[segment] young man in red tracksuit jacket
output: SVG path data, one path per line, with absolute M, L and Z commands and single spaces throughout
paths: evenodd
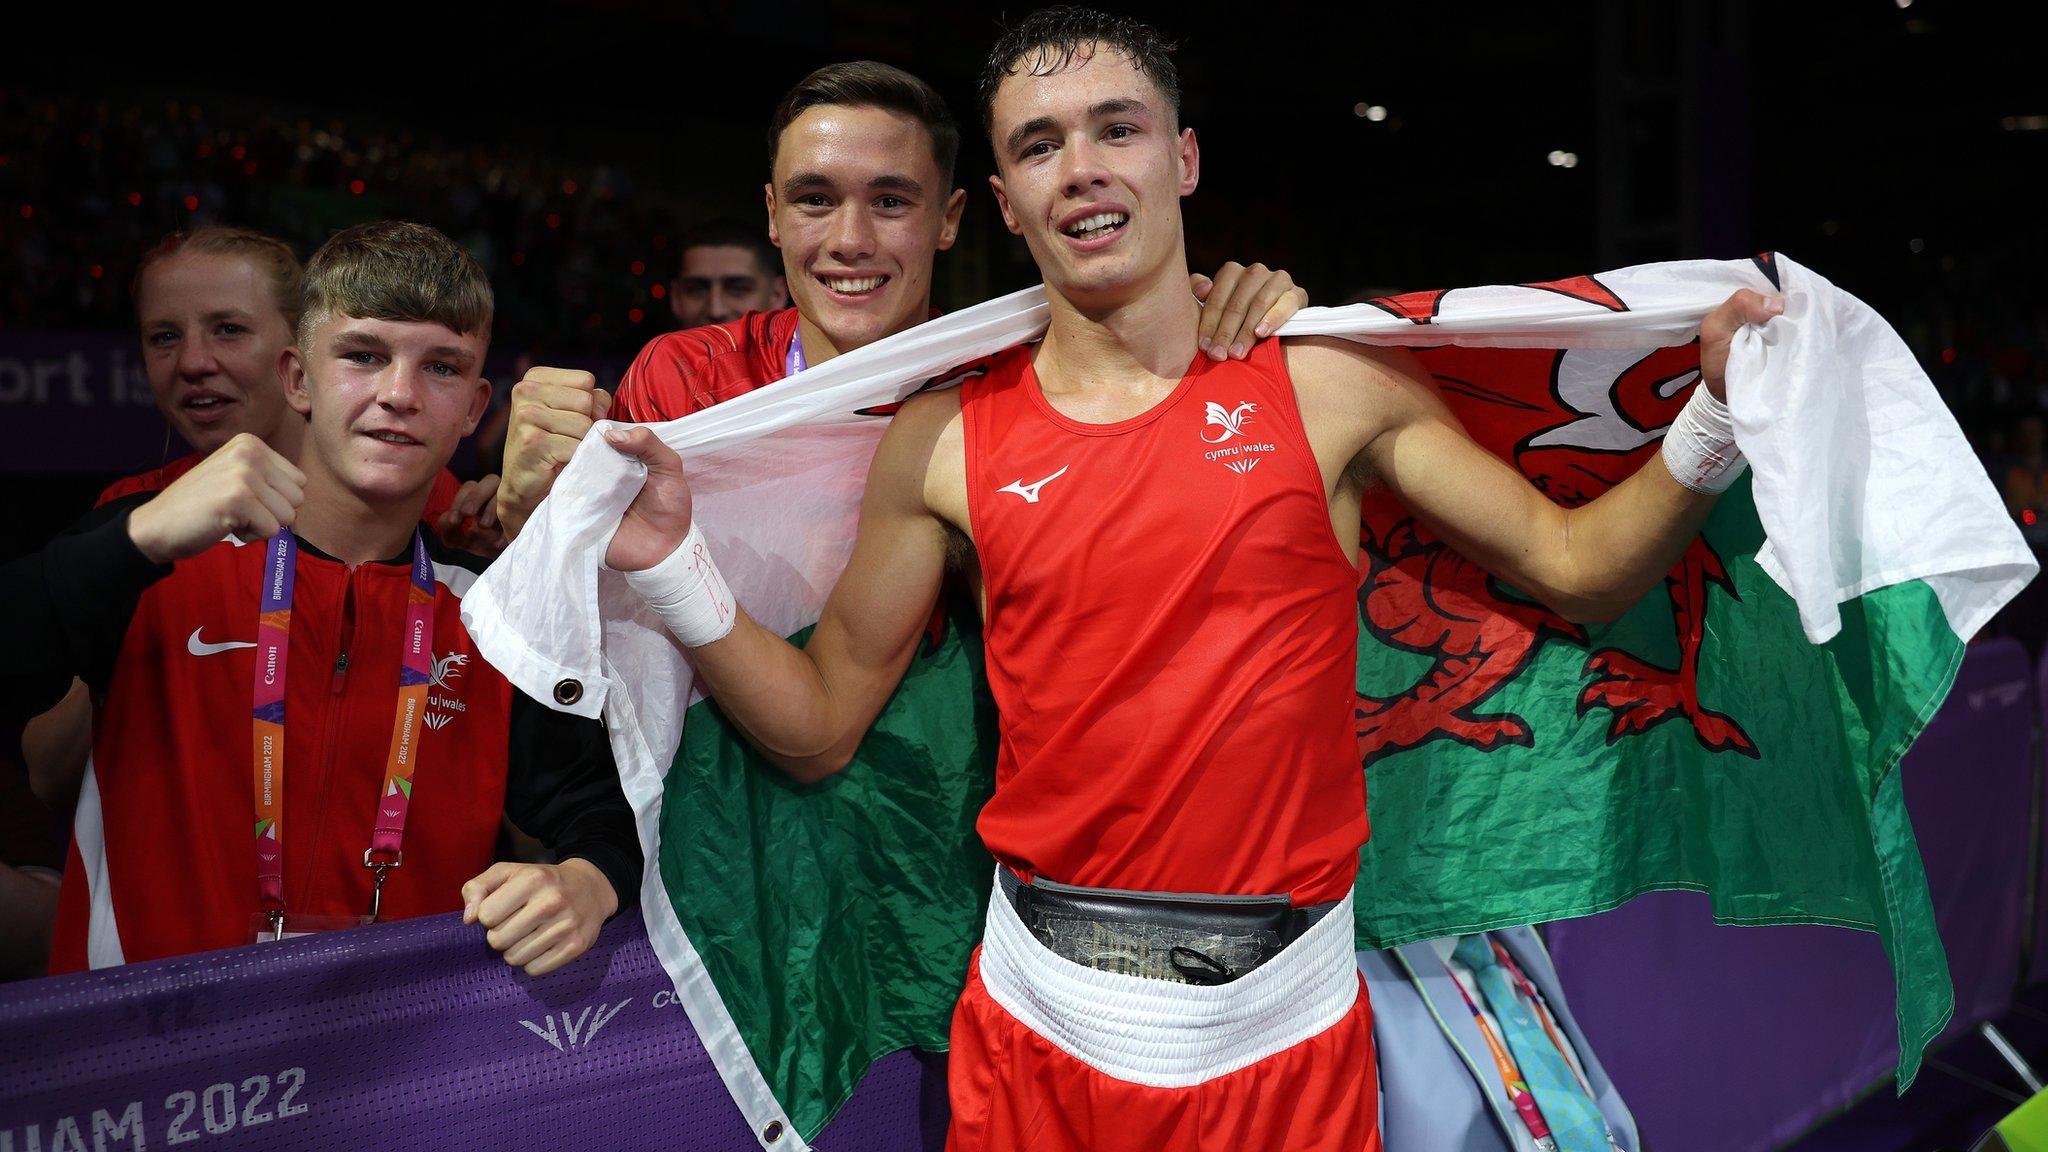
M 278 369 L 283 353 L 293 342 L 300 313 L 304 268 L 289 244 L 246 229 L 215 225 L 165 236 L 141 255 L 131 287 L 143 369 L 165 426 L 194 451 L 120 479 L 101 491 L 95 507 L 130 495 L 160 492 L 238 434 L 251 432 L 288 459 L 296 459 L 305 434 L 306 418 L 287 403 Z M 51 806 L 69 811 L 76 803 L 91 742 L 90 695 L 81 685 L 52 711 L 29 722 L 22 734 L 23 756 L 38 795 Z M 494 476 L 464 484 L 444 468 L 436 477 L 422 517 L 445 542 L 459 549 L 494 554 L 505 546 L 491 506 L 499 480 Z
M 498 512 L 508 536 L 516 534 L 596 419 L 654 422 L 678 419 L 915 326 L 932 317 L 932 279 L 936 255 L 954 244 L 966 196 L 953 182 L 960 131 L 943 97 L 926 82 L 897 68 L 871 61 L 853 61 L 819 68 L 788 91 L 769 124 L 771 180 L 765 187 L 769 239 L 782 251 L 784 276 L 795 307 L 747 314 L 736 321 L 663 334 L 646 345 L 620 383 L 615 403 L 587 372 L 537 366 L 514 388 Z M 1211 277 L 1191 277 L 1195 298 L 1205 301 L 1200 328 L 1201 348 L 1214 359 L 1243 359 L 1254 342 L 1290 317 L 1307 299 L 1285 272 L 1231 262 Z
M 441 234 L 417 225 L 382 223 L 347 230 L 326 244 L 310 263 L 297 345 L 282 356 L 288 399 L 310 421 L 297 467 L 253 435 L 236 437 L 159 494 L 114 500 L 43 557 L 33 583 L 65 663 L 39 691 L 59 692 L 68 673 L 81 674 L 99 698 L 92 760 L 61 900 L 53 972 L 149 959 L 364 922 L 465 909 L 509 962 L 541 975 L 587 950 L 604 920 L 636 897 L 642 859 L 601 728 L 569 721 L 523 698 L 478 655 L 459 619 L 459 602 L 483 561 L 443 548 L 419 522 L 435 477 L 489 400 L 480 371 L 489 336 L 492 297 L 479 267 Z M 501 811 L 558 850 L 561 865 L 491 864 Z

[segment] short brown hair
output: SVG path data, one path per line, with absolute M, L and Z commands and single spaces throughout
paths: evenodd
M 1078 6 L 1058 5 L 1036 10 L 1015 26 L 1006 28 L 991 49 L 977 88 L 986 132 L 993 138 L 993 100 L 1002 80 L 1020 70 L 1031 76 L 1048 76 L 1070 65 L 1083 49 L 1115 51 L 1152 81 L 1166 98 L 1171 118 L 1178 124 L 1181 101 L 1179 77 L 1171 56 L 1179 45 L 1164 38 L 1156 28 L 1135 19 Z
M 289 328 L 296 331 L 301 311 L 301 298 L 304 269 L 292 248 L 282 240 L 243 228 L 214 225 L 166 235 L 140 256 L 130 286 L 131 299 L 138 307 L 144 274 L 156 264 L 182 252 L 245 258 L 267 277 L 276 303 Z
M 829 65 L 806 76 L 784 96 L 771 121 L 768 136 L 771 173 L 783 131 L 804 111 L 819 106 L 872 107 L 905 114 L 918 120 L 931 140 L 933 155 L 946 190 L 951 189 L 960 141 L 959 128 L 944 98 L 931 85 L 903 70 L 884 63 L 866 60 Z
M 713 219 L 690 228 L 678 237 L 675 246 L 676 276 L 680 275 L 682 262 L 690 249 L 698 248 L 739 248 L 752 254 L 764 279 L 783 275 L 783 266 L 779 250 L 768 238 L 765 229 L 758 223 L 748 223 L 732 219 Z
M 303 310 L 296 334 L 302 348 L 308 347 L 313 327 L 336 313 L 356 318 L 439 323 L 454 332 L 489 336 L 495 301 L 487 278 L 476 260 L 437 229 L 415 223 L 387 221 L 354 226 L 334 235 L 308 261 L 303 290 Z

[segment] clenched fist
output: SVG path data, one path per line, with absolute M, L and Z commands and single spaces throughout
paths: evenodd
M 685 477 L 680 456 L 645 427 L 608 429 L 606 438 L 619 451 L 640 460 L 648 469 L 642 488 L 624 514 L 608 546 L 605 563 L 616 571 L 635 572 L 652 568 L 676 550 L 692 527 L 693 499 Z
M 558 865 L 501 862 L 463 885 L 464 924 L 482 924 L 487 930 L 487 943 L 502 954 L 505 961 L 532 976 L 543 976 L 579 956 L 594 943 L 606 919 L 619 908 L 617 896 L 603 873 L 587 860 L 573 857 Z
M 229 536 L 245 541 L 264 540 L 293 523 L 304 495 L 305 476 L 294 464 L 249 432 L 234 437 L 170 486 L 130 513 L 128 535 L 145 557 L 161 565 L 195 556 Z
M 591 427 L 608 413 L 613 398 L 597 386 L 595 377 L 589 372 L 536 366 L 514 387 L 505 448 L 503 477 L 497 491 L 497 516 L 507 539 L 515 538 Z
M 1725 375 L 1733 334 L 1745 325 L 1763 325 L 1784 312 L 1785 304 L 1782 296 L 1744 289 L 1734 293 L 1703 320 L 1700 333 L 1701 354 L 1700 358 L 1702 382 L 1714 398 L 1726 403 Z

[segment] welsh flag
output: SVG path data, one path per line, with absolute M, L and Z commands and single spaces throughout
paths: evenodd
M 1414 347 L 1469 433 L 1563 504 L 1588 501 L 1644 463 L 1697 380 L 1699 320 L 1738 287 L 1784 292 L 1787 313 L 1738 337 L 1728 374 L 1738 436 L 1752 465 L 1660 588 L 1611 625 L 1571 625 L 1463 559 L 1384 494 L 1366 501 L 1361 529 L 1356 725 L 1374 835 L 1362 854 L 1356 916 L 1359 948 L 1595 913 L 1657 888 L 1704 890 L 1724 923 L 1818 922 L 1875 932 L 1895 970 L 1902 1086 L 1948 1015 L 1952 992 L 1895 766 L 1949 687 L 1967 638 L 2031 577 L 2036 566 L 1948 413 L 1892 329 L 1859 302 L 1788 259 L 1767 254 L 1751 261 L 1663 263 L 1545 283 L 1414 293 L 1342 309 L 1308 309 L 1283 331 Z M 698 690 L 682 652 L 601 558 L 611 528 L 639 485 L 638 464 L 589 437 L 521 538 L 465 598 L 464 615 L 486 656 L 531 695 L 607 721 L 648 859 L 642 909 L 651 938 L 728 1087 L 767 1148 L 805 1148 L 880 1055 L 907 1046 L 942 1049 L 993 876 L 973 822 L 991 789 L 997 732 L 972 605 L 942 604 L 905 678 L 846 771 L 819 785 L 798 785 L 765 764 Z M 700 522 L 742 605 L 800 645 L 848 556 L 866 465 L 889 412 L 910 393 L 955 383 L 981 357 L 1039 334 L 1047 311 L 1037 288 L 949 316 L 656 430 L 688 462 Z

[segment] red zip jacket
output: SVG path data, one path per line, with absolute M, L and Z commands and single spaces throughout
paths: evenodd
M 266 548 L 226 542 L 168 568 L 148 564 L 126 534 L 127 512 L 144 497 L 130 497 L 99 510 L 91 549 L 69 560 L 124 574 L 126 591 L 50 609 L 83 617 L 85 667 L 71 667 L 93 688 L 97 704 L 92 758 L 83 784 L 59 907 L 52 973 L 245 944 L 260 903 L 255 879 L 251 714 L 259 588 Z M 401 865 L 390 873 L 381 908 L 386 920 L 457 910 L 462 884 L 492 864 L 501 811 L 565 856 L 584 856 L 606 873 L 624 909 L 636 899 L 640 869 L 637 838 L 601 728 L 528 702 L 478 654 L 459 618 L 459 603 L 484 561 L 443 547 L 427 535 L 436 578 L 432 675 Z M 374 876 L 363 864 L 392 733 L 411 554 L 349 568 L 301 540 L 290 629 L 281 839 L 287 912 L 358 917 L 368 909 Z
M 648 342 L 620 382 L 610 416 L 623 421 L 658 422 L 676 419 L 786 377 L 788 351 L 798 331 L 798 311 L 793 307 L 773 311 L 748 313 L 736 321 L 667 333 Z

